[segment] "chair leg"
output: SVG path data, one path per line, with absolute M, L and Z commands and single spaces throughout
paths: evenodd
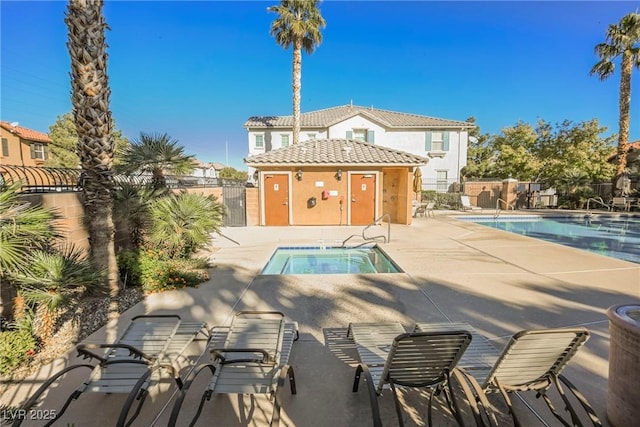
M 74 365 L 67 367 L 50 378 L 38 388 L 34 394 L 27 401 L 22 407 L 27 410 L 35 405 L 39 398 L 46 390 L 50 386 L 61 377 L 70 371 L 81 367 L 85 367 L 93 370 L 95 366 L 87 364 L 81 364 L 77 365 Z M 68 407 L 72 400 L 76 400 L 82 392 L 75 390 L 69 397 L 59 412 L 57 411 L 55 418 L 46 425 L 50 425 L 61 416 Z M 12 424 L 12 427 L 19 427 L 24 420 L 19 416 Z
M 290 382 L 291 392 L 294 396 L 297 393 L 293 368 L 287 365 L 285 365 L 281 370 L 278 380 L 274 400 L 274 405 L 272 417 L 270 425 L 273 427 L 278 427 L 280 420 L 281 398 L 282 391 L 284 388 L 285 380 L 288 376 Z
M 514 423 L 514 427 L 521 427 L 521 425 L 513 408 L 512 402 L 511 401 L 506 391 L 499 382 L 497 378 L 494 381 L 502 396 L 508 408 L 509 413 L 512 417 Z
M 394 399 L 394 403 L 399 426 L 404 427 L 403 417 L 402 414 L 401 405 L 399 401 L 398 394 L 394 383 L 390 381 L 390 385 Z
M 200 373 L 206 369 L 209 369 L 212 377 L 215 375 L 216 367 L 210 364 L 203 365 L 191 372 L 191 373 L 180 390 L 180 392 L 172 409 L 168 425 L 170 427 L 175 427 L 183 403 L 186 397 L 186 395 L 193 382 Z M 201 414 L 204 402 L 210 400 L 212 394 L 211 390 L 207 388 L 203 394 L 198 409 L 189 426 L 193 426 Z
M 559 380 L 566 385 L 576 398 L 582 406 L 587 413 L 590 419 L 595 427 L 602 427 L 602 423 L 597 415 L 582 393 L 580 393 L 576 387 L 567 379 L 563 376 L 559 374 Z
M 357 393 L 360 377 L 363 372 L 365 376 L 365 381 L 367 385 L 372 412 L 373 424 L 374 427 L 382 427 L 382 425 L 377 397 L 378 397 L 370 372 L 367 366 L 363 364 L 359 364 L 356 369 L 356 374 L 354 379 L 354 383 L 352 391 Z

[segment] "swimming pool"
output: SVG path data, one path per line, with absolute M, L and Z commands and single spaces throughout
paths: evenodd
M 457 219 L 473 222 L 514 233 L 597 253 L 603 255 L 636 263 L 640 263 L 640 217 L 598 215 L 590 217 L 545 217 L 533 215 L 511 216 L 504 215 L 495 219 L 491 216 L 470 216 Z
M 398 273 L 402 270 L 377 246 L 371 247 L 348 248 L 338 247 L 278 247 L 263 270 L 260 274 L 267 275 L 312 274 L 355 274 Z

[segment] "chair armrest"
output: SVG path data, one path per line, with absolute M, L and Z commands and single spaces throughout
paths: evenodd
M 273 363 L 273 359 L 266 350 L 255 348 L 215 348 L 210 350 L 211 355 L 213 356 L 215 360 L 220 360 L 222 364 L 237 363 L 244 363 L 251 362 L 265 364 Z M 223 355 L 227 353 L 247 353 L 251 354 L 260 353 L 263 358 L 254 358 L 228 359 Z
M 124 344 L 86 344 L 82 345 L 78 345 L 77 348 L 78 356 L 81 356 L 85 359 L 96 359 L 103 363 L 107 362 L 107 358 L 99 355 L 89 350 L 98 349 L 115 349 L 120 348 L 129 350 L 129 355 L 135 356 L 133 358 L 144 359 L 152 363 L 156 358 L 148 355 L 136 348 L 132 346 Z

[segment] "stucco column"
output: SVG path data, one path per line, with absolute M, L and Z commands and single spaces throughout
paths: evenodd
M 502 181 L 502 189 L 500 198 L 506 202 L 507 206 L 500 202 L 500 208 L 505 210 L 509 209 L 509 206 L 513 206 L 515 208 L 517 197 L 517 190 L 518 180 L 513 178 L 509 178 Z

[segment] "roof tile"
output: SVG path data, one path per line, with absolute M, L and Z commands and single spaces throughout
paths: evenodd
M 476 126 L 468 122 L 397 112 L 367 107 L 348 105 L 344 105 L 301 114 L 301 128 L 325 128 L 357 115 L 362 115 L 388 128 L 415 128 L 458 127 L 472 128 Z M 255 116 L 250 118 L 244 123 L 244 128 L 261 128 L 266 127 L 287 128 L 293 126 L 293 116 Z
M 382 166 L 391 165 L 423 165 L 428 163 L 428 159 L 424 157 L 394 149 L 355 140 L 339 139 L 320 139 L 307 141 L 287 147 L 270 151 L 245 158 L 245 163 L 251 166 L 297 165 L 375 165 Z
M 53 141 L 49 138 L 48 134 L 30 129 L 19 126 L 13 126 L 9 123 L 4 121 L 0 121 L 0 126 L 4 129 L 14 134 L 23 139 L 31 141 L 51 143 Z

